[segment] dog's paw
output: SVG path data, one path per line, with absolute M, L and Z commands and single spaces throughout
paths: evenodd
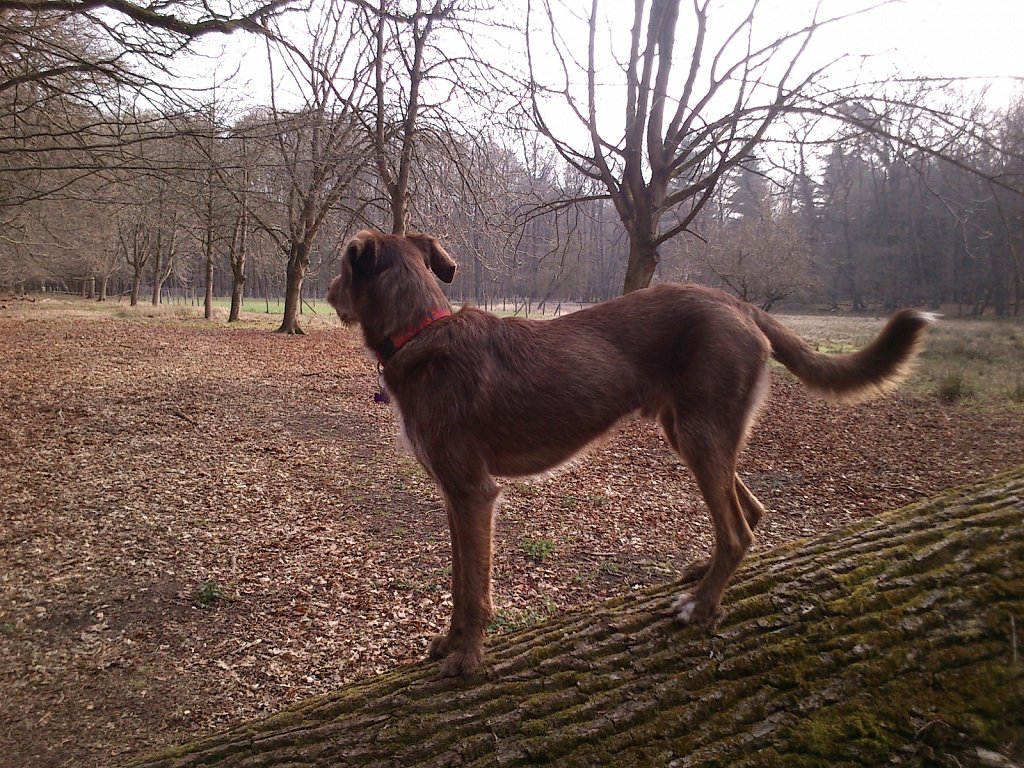
M 671 606 L 670 613 L 677 624 L 684 626 L 709 623 L 714 617 L 717 606 L 709 605 L 690 593 L 683 593 Z
M 433 660 L 441 660 L 439 678 L 446 678 L 472 675 L 478 671 L 482 665 L 483 655 L 482 643 L 475 646 L 465 643 L 465 636 L 448 634 L 434 636 L 428 648 L 428 657 Z
M 428 647 L 428 657 L 433 660 L 443 659 L 451 653 L 454 645 L 451 639 L 450 635 L 435 635 L 432 639 Z
M 470 676 L 478 672 L 482 665 L 483 654 L 481 649 L 460 649 L 454 651 L 446 656 L 440 665 L 439 678 L 464 677 Z

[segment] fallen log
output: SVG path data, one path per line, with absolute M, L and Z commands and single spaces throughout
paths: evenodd
M 1024 755 L 1024 467 L 841 530 L 750 557 L 733 580 L 716 627 L 678 629 L 664 613 L 680 584 L 638 592 L 489 642 L 484 674 L 472 680 L 435 680 L 436 664 L 423 662 L 299 704 L 274 715 L 135 762 L 155 768 L 198 766 L 514 766 L 518 765 L 625 766 L 1017 765 Z

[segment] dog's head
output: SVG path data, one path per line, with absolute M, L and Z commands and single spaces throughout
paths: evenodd
M 342 260 L 340 273 L 331 283 L 326 298 L 344 324 L 363 324 L 364 330 L 375 321 L 390 325 L 401 323 L 401 316 L 448 304 L 433 275 L 450 284 L 454 278 L 458 266 L 433 236 L 422 234 L 404 236 L 390 235 L 374 230 L 363 230 L 353 237 L 347 245 Z

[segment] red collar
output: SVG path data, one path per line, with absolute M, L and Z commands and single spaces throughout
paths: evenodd
M 452 315 L 451 310 L 446 308 L 437 308 L 432 310 L 417 324 L 404 332 L 390 337 L 380 344 L 372 348 L 376 354 L 379 362 L 384 363 L 389 359 L 403 346 L 436 321 Z

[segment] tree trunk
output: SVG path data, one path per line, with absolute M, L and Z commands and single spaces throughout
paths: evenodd
M 204 318 L 208 320 L 212 319 L 213 313 L 213 304 L 214 296 L 213 292 L 214 272 L 213 254 L 212 249 L 206 254 L 205 265 L 205 285 L 204 308 Z
M 212 198 L 208 202 L 206 233 L 205 237 L 204 262 L 205 271 L 204 319 L 209 320 L 213 318 L 214 280 L 214 250 L 213 209 Z
M 161 263 L 162 253 L 161 246 L 162 238 L 158 235 L 156 239 L 153 266 L 153 280 L 151 298 L 151 305 L 158 306 L 160 302 L 163 279 L 161 275 Z
M 993 243 L 989 251 L 989 285 L 993 300 L 994 313 L 998 317 L 1006 317 L 1009 313 L 1009 300 L 1010 276 L 1007 267 L 1009 260 L 1003 248 Z
M 153 289 L 152 287 L 151 304 L 158 307 L 161 302 L 162 287 L 164 280 L 161 278 L 154 278 Z
M 130 306 L 134 307 L 138 304 L 141 282 L 141 274 L 137 271 L 133 276 L 130 297 Z
M 244 275 L 239 275 L 236 273 L 233 280 L 231 302 L 229 313 L 228 322 L 235 322 L 239 320 L 244 291 L 245 279 Z
M 665 614 L 681 583 L 639 592 L 489 642 L 484 675 L 469 681 L 438 681 L 436 663 L 421 663 L 297 705 L 274 716 L 135 763 L 140 766 L 398 765 L 749 766 L 1011 765 L 1024 756 L 1024 664 L 1019 657 L 1024 616 L 1024 467 L 816 539 L 802 541 L 748 558 L 728 591 L 717 627 L 677 628 Z
M 407 207 L 404 191 L 400 189 L 395 189 L 390 191 L 390 204 L 392 223 L 391 234 L 402 236 L 406 235 Z
M 635 239 L 630 238 L 630 250 L 627 264 L 623 290 L 624 294 L 649 286 L 653 278 L 659 259 L 657 251 L 653 243 Z
M 286 271 L 287 277 L 284 312 L 281 326 L 274 332 L 290 334 L 303 334 L 298 318 L 300 312 L 302 284 L 309 258 L 309 248 L 304 242 L 292 242 Z
M 239 321 L 246 279 L 245 272 L 247 253 L 247 237 L 248 225 L 247 218 L 244 209 L 236 225 L 229 254 L 229 259 L 232 270 L 232 292 L 228 323 Z

